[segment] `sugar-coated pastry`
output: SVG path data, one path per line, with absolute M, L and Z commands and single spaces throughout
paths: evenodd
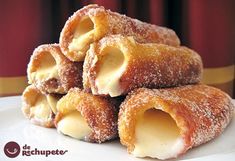
M 91 89 L 92 93 L 96 95 L 109 95 L 113 97 L 125 94 L 136 88 L 141 87 L 155 88 L 164 87 L 169 87 L 190 84 L 199 82 L 201 78 L 202 68 L 202 62 L 200 56 L 195 52 L 185 47 L 173 47 L 168 45 L 152 43 L 146 43 L 142 44 L 137 42 L 131 37 L 127 37 L 120 35 L 114 35 L 101 39 L 98 43 L 93 43 L 88 51 L 84 62 L 83 83 L 84 89 L 88 91 Z
M 122 102 L 118 102 L 112 98 L 106 98 L 98 96 L 95 96 L 89 93 L 86 93 L 78 88 L 73 88 L 62 98 L 61 98 L 57 105 L 58 112 L 56 116 L 55 122 L 56 122 L 57 131 L 63 134 L 77 139 L 82 140 L 89 142 L 94 142 L 101 143 L 105 141 L 113 139 L 117 137 L 117 115 L 118 111 L 117 107 Z
M 22 95 L 22 111 L 25 117 L 29 119 L 32 123 L 42 126 L 47 127 L 55 127 L 54 125 L 54 121 L 55 115 L 57 112 L 56 105 L 58 101 L 62 96 L 63 95 L 55 94 L 45 94 L 40 92 L 34 85 L 29 85 L 24 91 Z
M 180 45 L 179 39 L 173 30 L 167 28 L 154 25 L 142 22 L 136 19 L 133 19 L 124 15 L 107 10 L 103 7 L 96 5 L 88 5 L 74 13 L 67 21 L 61 33 L 60 38 L 60 45 L 63 52 L 70 60 L 75 61 L 83 61 L 86 53 L 91 43 L 97 41 L 103 37 L 108 35 L 117 34 L 121 34 L 127 36 L 133 36 L 138 42 L 145 43 L 149 42 L 160 43 L 176 46 Z
M 234 107 L 229 96 L 220 90 L 210 86 L 199 84 L 201 85 L 189 85 L 180 87 L 164 89 L 150 89 L 142 88 L 135 90 L 128 95 L 126 99 L 121 105 L 119 113 L 118 127 L 120 140 L 123 145 L 127 146 L 128 152 L 137 157 L 149 157 L 161 159 L 167 159 L 176 157 L 184 153 L 191 148 L 207 142 L 221 134 L 229 123 L 234 113 Z
M 35 84 L 35 86 L 43 92 L 46 93 L 59 93 L 63 94 L 68 92 L 69 89 L 73 87 L 77 87 L 82 88 L 82 69 L 83 63 L 81 62 L 72 62 L 68 59 L 62 53 L 58 44 L 46 44 L 40 46 L 35 49 L 28 65 L 27 73 L 28 77 L 28 80 L 29 84 Z

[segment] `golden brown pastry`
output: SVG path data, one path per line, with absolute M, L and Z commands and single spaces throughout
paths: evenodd
M 174 47 L 162 44 L 150 43 L 141 44 L 137 42 L 131 37 L 127 37 L 119 35 L 114 35 L 101 39 L 98 43 L 93 43 L 88 51 L 84 62 L 83 83 L 84 89 L 88 91 L 91 89 L 92 93 L 96 95 L 109 95 L 113 97 L 125 94 L 136 88 L 141 87 L 155 88 L 164 87 L 169 87 L 195 83 L 200 82 L 202 70 L 202 62 L 200 56 L 195 52 L 185 47 Z
M 62 96 L 63 95 L 55 94 L 44 94 L 39 91 L 34 85 L 29 85 L 24 91 L 22 95 L 22 111 L 26 118 L 27 118 L 33 123 L 41 126 L 48 127 L 55 127 L 54 125 L 54 121 L 55 115 L 57 112 L 56 105 L 58 101 Z
M 121 34 L 127 36 L 133 36 L 138 42 L 145 43 L 149 42 L 160 43 L 166 44 L 174 46 L 179 46 L 180 44 L 179 38 L 177 36 L 174 31 L 167 28 L 154 25 L 142 22 L 136 19 L 133 19 L 124 15 L 107 10 L 103 7 L 96 5 L 88 5 L 74 13 L 67 21 L 61 33 L 60 38 L 60 45 L 63 52 L 70 60 L 75 61 L 83 61 L 87 50 L 88 50 L 91 43 L 97 41 L 105 36 L 115 34 Z
M 127 146 L 128 152 L 137 157 L 144 157 L 146 156 L 161 159 L 167 159 L 176 157 L 184 153 L 191 148 L 207 142 L 221 134 L 229 123 L 234 113 L 234 107 L 229 96 L 220 90 L 206 85 L 188 85 L 180 87 L 164 89 L 151 89 L 141 88 L 132 92 L 121 105 L 118 124 L 119 136 L 122 144 Z
M 95 96 L 89 93 L 85 93 L 78 88 L 73 88 L 58 102 L 57 107 L 58 112 L 55 120 L 57 128 L 57 131 L 61 133 L 72 137 L 77 139 L 82 140 L 89 142 L 94 142 L 101 143 L 105 141 L 110 140 L 117 137 L 117 115 L 118 111 L 116 107 L 117 107 L 117 101 L 110 98 L 106 98 L 98 96 Z M 118 104 L 120 105 L 120 101 Z
M 29 62 L 27 71 L 28 79 L 29 84 L 35 84 L 35 86 L 43 92 L 46 93 L 59 93 L 63 94 L 68 92 L 69 89 L 73 87 L 77 87 L 82 88 L 82 69 L 83 63 L 81 62 L 75 62 L 77 63 L 72 62 L 65 57 L 62 53 L 58 44 L 45 44 L 47 45 L 42 45 L 36 48 L 33 53 Z

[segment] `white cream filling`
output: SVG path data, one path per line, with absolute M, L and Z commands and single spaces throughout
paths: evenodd
M 106 53 L 102 59 L 100 61 L 101 65 L 97 76 L 95 82 L 98 89 L 98 92 L 101 94 L 108 94 L 112 97 L 119 96 L 122 92 L 122 91 L 119 85 L 119 80 L 122 75 L 124 71 L 126 66 L 124 54 L 118 49 L 117 48 L 109 47 L 103 52 L 107 52 Z
M 145 111 L 145 113 L 138 119 L 137 124 L 135 130 L 135 134 L 136 138 L 135 147 L 132 153 L 134 156 L 139 157 L 146 157 L 146 156 L 154 158 L 162 159 L 166 159 L 170 158 L 175 157 L 182 151 L 184 144 L 182 139 L 180 135 L 180 131 L 176 124 L 176 123 L 170 115 L 160 110 L 152 109 Z
M 90 128 L 85 120 L 81 115 L 80 112 L 76 111 L 72 111 L 72 112 L 62 118 L 58 123 L 57 127 L 57 131 L 69 136 L 70 136 L 77 139 L 85 139 L 83 138 L 92 132 L 91 128 Z
M 43 121 L 47 121 L 50 116 L 51 110 L 46 98 L 44 95 L 39 95 L 37 99 L 35 105 L 30 108 L 30 112 L 32 116 L 33 114 L 34 118 L 34 119 Z
M 50 120 L 51 111 L 55 113 L 56 113 L 56 105 L 58 101 L 58 98 L 56 98 L 50 95 L 44 96 L 46 95 L 39 94 L 35 100 L 36 100 L 34 104 L 30 109 L 30 114 L 32 118 L 32 115 L 34 119 L 37 120 L 42 121 L 40 122 L 48 121 L 49 118 Z
M 53 96 L 49 94 L 49 95 L 46 96 L 47 101 L 50 106 L 50 107 L 54 114 L 58 113 L 57 112 L 57 110 L 56 106 L 59 99 L 60 98 L 53 97 Z
M 58 75 L 58 71 L 55 59 L 53 57 L 50 53 L 46 53 L 40 61 L 40 64 L 38 68 L 35 72 L 31 73 L 31 75 L 34 79 L 43 80 L 51 78 L 56 78 L 60 77 Z
M 84 51 L 88 50 L 90 43 L 94 42 L 93 41 L 94 33 L 94 24 L 90 18 L 88 17 L 83 17 L 79 23 L 77 28 L 76 29 L 74 33 L 74 37 L 68 47 L 70 52 L 75 51 L 79 51 L 84 50 Z

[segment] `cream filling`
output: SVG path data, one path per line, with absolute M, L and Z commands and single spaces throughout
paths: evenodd
M 121 77 L 126 67 L 125 59 L 124 55 L 119 49 L 111 47 L 110 47 L 105 50 L 106 54 L 104 56 L 101 60 L 100 63 L 102 63 L 101 65 L 95 81 L 96 85 L 98 89 L 98 93 L 101 94 L 108 94 L 112 97 L 119 96 L 122 92 L 122 91 L 119 84 L 120 77 Z
M 47 119 L 50 118 L 51 111 L 50 106 L 47 101 L 46 97 L 44 95 L 40 95 L 37 99 L 35 105 L 30 108 L 30 112 L 32 116 L 33 114 L 33 118 L 37 120 L 45 121 L 49 120 Z
M 46 96 L 47 101 L 50 106 L 50 107 L 54 114 L 58 113 L 57 112 L 57 110 L 56 106 L 59 99 L 59 98 L 54 97 L 49 94 L 49 95 Z
M 68 47 L 70 52 L 75 51 L 84 51 L 88 50 L 90 43 L 91 43 L 95 40 L 93 40 L 94 36 L 94 24 L 90 18 L 89 17 L 86 17 L 82 18 L 77 27 L 74 33 L 74 37 Z
M 134 156 L 139 157 L 146 157 L 146 156 L 154 158 L 162 159 L 166 159 L 170 158 L 175 157 L 182 151 L 183 147 L 184 146 L 183 141 L 180 135 L 180 131 L 176 124 L 176 122 L 172 119 L 170 115 L 160 110 L 152 109 L 145 111 L 145 113 L 139 119 L 136 126 L 135 131 L 136 140 L 135 143 L 135 147 L 132 153 Z
M 57 131 L 62 133 L 64 134 L 80 140 L 85 138 L 84 137 L 86 136 L 92 132 L 91 128 L 90 128 L 85 120 L 81 115 L 80 112 L 74 111 L 72 111 L 72 112 L 62 118 L 58 123 L 57 127 Z
M 85 34 L 78 37 L 75 37 L 69 45 L 69 47 L 68 47 L 70 52 L 75 51 L 83 51 L 83 50 L 85 51 L 89 49 L 89 44 L 93 42 L 93 39 L 94 31 L 90 31 Z
M 41 80 L 47 80 L 51 78 L 59 78 L 58 73 L 58 71 L 55 59 L 53 57 L 50 53 L 46 53 L 43 57 L 40 62 L 40 66 L 38 68 L 35 72 L 31 73 L 31 75 L 34 79 Z

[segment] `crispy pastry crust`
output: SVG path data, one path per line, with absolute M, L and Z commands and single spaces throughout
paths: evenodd
M 108 35 L 117 34 L 121 34 L 127 36 L 133 36 L 138 42 L 143 43 L 161 43 L 174 46 L 180 46 L 180 41 L 176 34 L 173 30 L 163 27 L 142 22 L 136 19 L 131 18 L 124 15 L 107 10 L 104 7 L 96 5 L 88 5 L 74 13 L 67 21 L 60 35 L 60 45 L 63 52 L 70 60 L 75 61 L 83 61 L 86 53 L 87 49 L 78 51 L 80 52 L 70 51 L 68 50 L 69 45 L 72 41 L 74 34 L 76 28 L 81 19 L 85 16 L 87 16 L 91 19 L 95 26 L 95 30 L 93 38 L 93 42 L 97 41 L 103 37 Z
M 170 87 L 197 83 L 201 80 L 202 68 L 202 64 L 201 57 L 194 51 L 186 47 L 174 47 L 162 44 L 151 43 L 145 44 L 141 44 L 137 42 L 131 37 L 126 37 L 119 35 L 111 35 L 113 36 L 106 37 L 102 39 L 98 42 L 93 44 L 88 51 L 87 55 L 84 62 L 83 82 L 83 86 L 86 91 L 91 91 L 92 88 L 92 93 L 96 95 L 101 95 L 106 93 L 100 93 L 98 88 L 96 84 L 96 81 L 105 52 L 104 51 L 108 48 L 116 48 L 120 50 L 124 55 L 126 64 L 124 71 L 119 79 L 119 89 L 116 89 L 121 91 L 120 95 L 126 94 L 132 90 L 136 88 L 142 87 L 155 88 Z
M 184 148 L 178 155 L 185 153 L 189 149 L 204 143 L 220 135 L 229 123 L 234 113 L 234 107 L 229 96 L 220 90 L 212 87 L 200 84 L 202 85 L 191 85 L 173 88 L 163 89 L 151 89 L 141 88 L 134 91 L 130 93 L 120 107 L 118 124 L 119 136 L 122 144 L 128 147 L 128 151 L 130 153 L 134 150 L 135 136 L 135 130 L 137 115 L 144 112 L 148 109 L 156 107 L 161 107 L 161 110 L 169 114 L 175 121 L 180 130 L 180 133 L 183 138 L 184 144 Z
M 58 44 L 47 44 L 39 46 L 35 49 L 31 57 L 27 70 L 28 80 L 29 84 L 34 84 L 38 89 L 44 93 L 58 93 L 62 94 L 67 93 L 69 89 L 73 87 L 77 87 L 82 88 L 82 70 L 83 62 L 72 62 L 65 57 L 62 53 Z M 55 60 L 58 71 L 59 78 L 48 78 L 44 80 L 40 80 L 32 76 L 32 73 L 36 72 L 40 67 L 41 60 L 45 54 L 47 54 L 50 53 Z
M 85 136 L 84 140 L 88 142 L 92 142 L 101 143 L 105 141 L 113 139 L 117 137 L 117 119 L 118 111 L 117 107 L 121 104 L 120 100 L 109 98 L 102 97 L 98 96 L 94 96 L 90 93 L 86 93 L 78 88 L 73 88 L 71 89 L 70 89 L 67 95 L 66 95 L 61 99 L 60 100 L 57 105 L 58 112 L 55 119 L 55 124 L 57 125 L 62 118 L 67 114 L 75 110 L 79 111 L 83 118 L 85 119 L 92 131 L 89 135 Z
M 52 110 L 50 110 L 50 114 L 48 119 L 47 120 L 47 121 L 42 120 L 35 118 L 34 114 L 31 110 L 31 109 L 35 104 L 37 100 L 37 98 L 41 95 L 47 96 L 46 95 L 42 93 L 33 85 L 29 85 L 24 91 L 22 95 L 22 107 L 21 109 L 25 117 L 29 119 L 32 123 L 37 125 L 49 128 L 55 127 L 54 123 L 55 113 L 54 114 Z M 61 96 L 62 95 L 56 94 L 51 94 L 56 98 L 60 98 Z

